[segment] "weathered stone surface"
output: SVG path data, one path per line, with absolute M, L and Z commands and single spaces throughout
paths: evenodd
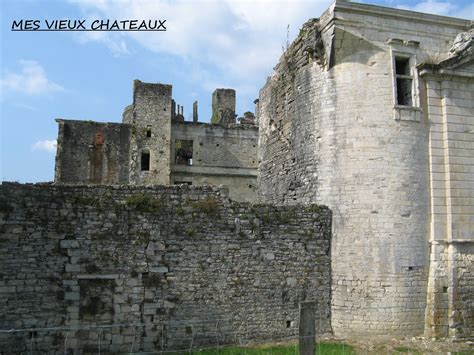
M 135 334 L 135 351 L 156 351 L 189 346 L 191 326 L 196 326 L 194 344 L 215 345 L 216 331 L 221 344 L 251 338 L 258 340 L 289 336 L 298 322 L 298 304 L 303 301 L 314 301 L 321 312 L 319 321 L 324 331 L 330 331 L 330 238 L 331 214 L 328 208 L 314 205 L 305 207 L 280 207 L 232 202 L 222 190 L 210 187 L 168 186 L 139 187 L 127 186 L 81 186 L 27 185 L 4 183 L 0 186 L 0 211 L 1 329 L 36 327 L 78 326 L 81 330 L 68 332 L 67 349 L 98 349 L 98 329 L 86 329 L 87 325 L 108 324 L 149 324 L 144 328 L 122 327 L 102 328 L 101 351 L 129 352 Z M 52 341 L 65 336 L 66 332 L 47 333 L 38 331 L 34 340 L 37 351 L 64 351 L 64 341 Z M 16 352 L 29 350 L 31 335 L 26 333 L 4 334 L 0 337 L 0 348 Z M 240 221 L 240 229 L 236 231 L 236 218 Z
M 211 123 L 216 124 L 220 124 L 226 126 L 235 123 L 235 118 L 236 94 L 235 90 L 231 89 L 216 89 L 212 95 L 212 112 Z
M 89 182 L 94 183 L 125 183 L 129 181 L 130 161 L 130 148 L 131 126 L 127 124 L 109 123 L 57 119 L 58 125 L 58 144 L 56 158 L 55 181 L 63 183 Z
M 175 115 L 176 106 L 172 96 L 172 85 L 146 83 L 134 80 L 133 103 L 125 108 L 122 124 L 58 119 L 59 128 L 55 175 L 55 182 L 59 184 L 72 183 L 84 183 L 105 184 L 128 183 L 134 185 L 159 184 L 184 184 L 224 186 L 228 188 L 233 199 L 240 201 L 255 201 L 257 196 L 256 191 L 258 128 L 250 119 L 243 124 L 235 124 L 235 89 L 217 89 L 213 96 L 213 113 L 219 117 L 217 124 L 197 123 L 197 104 L 193 106 L 194 118 L 192 122 L 185 122 L 183 115 L 183 107 L 178 105 L 179 114 Z
M 458 33 L 470 31 L 471 23 L 467 21 L 343 1 L 338 1 L 317 20 L 310 20 L 282 57 L 260 92 L 257 115 L 260 125 L 258 190 L 262 201 L 280 204 L 322 203 L 333 209 L 332 278 L 332 325 L 336 335 L 366 337 L 422 334 L 429 324 L 428 334 L 447 334 L 447 330 L 468 337 L 473 335 L 472 308 L 465 300 L 472 299 L 472 267 L 466 267 L 466 262 L 472 259 L 474 197 L 473 93 L 474 63 L 471 48 L 463 42 L 463 50 L 454 57 L 450 57 L 449 50 Z M 408 67 L 410 105 L 399 104 L 396 59 L 404 57 Z M 457 38 L 467 42 L 469 35 L 464 35 Z M 444 295 L 442 286 L 448 286 Z

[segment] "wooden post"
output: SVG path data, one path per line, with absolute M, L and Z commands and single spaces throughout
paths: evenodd
M 299 325 L 299 351 L 300 355 L 314 355 L 315 347 L 315 314 L 316 302 L 313 301 L 309 302 L 300 302 Z

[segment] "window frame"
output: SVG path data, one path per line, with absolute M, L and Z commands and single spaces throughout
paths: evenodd
M 389 38 L 387 44 L 389 45 L 390 51 L 392 87 L 392 91 L 393 119 L 398 120 L 420 122 L 422 119 L 423 114 L 420 103 L 420 91 L 418 73 L 416 67 L 418 60 L 417 55 L 419 55 L 419 42 L 411 40 L 404 40 L 397 38 Z M 410 72 L 408 76 L 400 75 L 397 77 L 402 78 L 411 79 L 411 105 L 406 105 L 398 104 L 398 92 L 396 66 L 396 58 L 407 58 Z
M 395 81 L 395 102 L 396 106 L 415 107 L 414 102 L 415 98 L 414 92 L 415 90 L 414 85 L 414 81 L 413 68 L 411 64 L 412 60 L 410 56 L 402 55 L 394 55 L 393 60 Z M 402 81 L 409 81 L 409 93 L 402 96 L 409 96 L 409 103 L 407 104 L 401 103 L 399 99 L 403 86 L 401 84 Z M 401 74 L 397 72 L 398 63 L 403 59 L 408 67 L 408 74 Z
M 392 67 L 393 89 L 393 99 L 394 107 L 411 108 L 418 108 L 419 104 L 418 81 L 415 68 L 416 64 L 415 56 L 409 53 L 396 51 L 392 51 L 391 60 L 392 58 Z M 398 97 L 399 87 L 397 83 L 397 79 L 407 80 L 411 80 L 410 90 L 411 90 L 410 97 L 411 95 L 411 104 L 409 105 L 400 104 L 398 101 Z M 403 59 L 408 59 L 409 75 L 403 74 L 397 74 L 396 69 L 396 64 L 398 58 Z

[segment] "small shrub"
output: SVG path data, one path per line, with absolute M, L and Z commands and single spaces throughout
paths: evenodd
M 295 214 L 293 211 L 290 211 L 286 212 L 281 212 L 276 214 L 275 216 L 277 220 L 281 223 L 285 223 L 286 224 L 291 222 L 295 218 Z
M 149 243 L 151 239 L 151 235 L 148 233 L 144 231 L 140 231 L 138 232 L 137 233 L 137 237 L 136 241 L 140 244 L 147 244 Z
M 187 227 L 185 231 L 188 236 L 192 237 L 195 233 L 194 229 L 190 227 L 188 229 Z
M 308 212 L 321 212 L 323 210 L 321 206 L 313 204 L 309 206 L 304 209 Z
M 162 204 L 160 200 L 147 196 L 142 193 L 138 193 L 127 197 L 125 201 L 126 205 L 133 207 L 137 210 L 143 212 L 161 212 Z
M 86 206 L 96 206 L 98 205 L 100 201 L 98 198 L 85 196 L 81 195 L 73 195 L 73 197 L 72 199 L 75 204 Z
M 194 208 L 202 211 L 208 214 L 215 213 L 217 209 L 218 205 L 218 201 L 216 198 L 212 197 L 208 197 L 208 198 L 198 201 L 194 203 Z
M 91 235 L 90 239 L 93 240 L 105 240 L 106 238 L 106 236 L 104 234 L 100 233 L 95 233 Z

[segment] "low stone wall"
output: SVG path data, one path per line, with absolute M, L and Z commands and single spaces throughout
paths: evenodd
M 268 340 L 286 336 L 298 326 L 298 308 L 301 301 L 317 301 L 317 332 L 330 331 L 330 257 L 331 213 L 328 208 L 314 205 L 303 207 L 280 207 L 239 203 L 229 200 L 225 191 L 210 187 L 174 186 L 135 187 L 129 186 L 73 186 L 4 184 L 0 188 L 0 330 L 32 328 L 27 332 L 0 332 L 0 348 L 17 352 L 33 350 L 63 351 L 73 349 L 96 351 L 99 345 L 103 351 L 153 351 L 166 349 L 189 348 L 191 338 L 194 345 L 237 342 L 244 332 L 247 339 Z

